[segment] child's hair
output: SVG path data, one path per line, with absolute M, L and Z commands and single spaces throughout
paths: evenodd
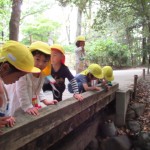
M 9 74 L 17 72 L 22 72 L 22 71 L 16 68 L 11 64 L 7 61 L 3 63 L 0 63 L 0 66 L 5 63 L 9 64 L 9 69 L 8 73 L 11 73 Z
M 93 79 L 94 77 L 94 75 L 90 73 L 88 73 L 87 76 L 91 78 L 89 79 Z
M 80 47 L 80 42 L 82 41 L 77 41 L 76 44 L 77 47 Z
M 48 62 L 50 59 L 50 55 L 48 54 L 46 54 L 38 50 L 34 50 L 36 51 L 32 51 L 32 55 L 34 56 L 38 54 L 39 55 L 44 55 L 45 58 Z

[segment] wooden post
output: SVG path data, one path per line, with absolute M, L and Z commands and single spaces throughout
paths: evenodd
M 134 75 L 134 90 L 133 99 L 137 98 L 136 97 L 136 95 L 137 83 L 138 75 Z
M 143 69 L 143 78 L 145 81 L 145 69 Z

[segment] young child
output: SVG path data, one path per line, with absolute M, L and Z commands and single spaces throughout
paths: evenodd
M 7 84 L 11 84 L 15 82 L 21 77 L 27 73 L 31 72 L 36 73 L 40 72 L 40 69 L 34 67 L 34 60 L 32 55 L 28 48 L 26 47 L 22 44 L 18 42 L 14 41 L 7 41 L 3 46 L 0 53 L 0 128 L 5 127 L 3 126 L 7 125 L 11 127 L 14 125 L 15 121 L 15 120 L 13 117 L 9 116 L 7 116 L 7 112 L 9 108 L 8 102 L 8 97 L 6 91 L 4 87 L 4 83 Z M 2 134 L 1 130 L 0 133 L 1 134 Z M 21 52 L 21 53 L 19 52 L 20 50 Z
M 113 70 L 111 66 L 104 66 L 102 69 L 104 77 L 102 81 L 102 87 L 105 89 L 107 90 L 105 91 L 109 90 L 109 89 L 112 85 L 111 81 L 115 80 L 114 79 Z
M 84 70 L 86 66 L 85 57 L 85 48 L 84 50 L 85 42 L 85 37 L 83 36 L 78 36 L 76 40 L 76 46 L 75 50 L 76 60 L 76 73 L 79 73 Z
M 59 45 L 56 44 L 51 46 L 51 58 L 52 70 L 51 74 L 55 81 L 54 85 L 50 84 L 48 80 L 44 83 L 43 89 L 44 91 L 49 90 L 53 91 L 53 95 L 54 99 L 57 99 L 58 101 L 62 101 L 62 96 L 65 89 L 65 78 L 67 78 L 70 82 L 73 88 L 74 97 L 79 100 L 83 100 L 83 99 L 82 95 L 79 94 L 78 87 L 75 79 L 74 78 L 74 77 L 69 70 L 67 66 L 65 66 L 65 54 L 63 47 Z
M 96 86 L 96 83 L 98 83 L 98 80 L 103 78 L 103 75 L 101 67 L 97 64 L 91 64 L 88 68 L 75 76 L 75 78 L 78 84 L 80 94 L 81 93 L 82 93 L 86 91 L 92 91 L 96 90 L 97 91 L 101 90 L 101 88 Z M 68 85 L 68 89 L 71 94 L 72 92 L 72 87 L 69 83 Z M 91 85 L 92 82 L 97 82 L 95 83 L 93 84 L 95 85 Z
M 42 88 L 44 80 L 45 77 L 43 75 L 44 69 L 49 67 L 50 69 L 50 49 L 49 45 L 43 42 L 38 41 L 33 43 L 32 43 L 30 47 L 29 48 L 32 53 L 34 58 L 35 66 L 41 70 L 42 70 L 42 72 L 33 74 L 32 73 L 28 74 L 21 78 L 13 86 L 13 88 L 8 86 L 5 88 L 10 92 L 9 96 L 11 104 L 10 105 L 11 108 L 9 109 L 12 110 L 8 113 L 12 114 L 21 106 L 22 109 L 26 112 L 32 115 L 37 115 L 39 114 L 38 109 L 41 108 L 39 101 L 44 103 L 46 105 L 56 104 L 57 102 L 57 100 L 47 100 L 43 92 Z M 49 71 L 48 74 L 50 73 Z

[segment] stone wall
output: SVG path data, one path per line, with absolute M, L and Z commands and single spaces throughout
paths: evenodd
M 84 101 L 80 102 L 72 98 L 66 100 L 58 103 L 57 105 L 53 105 L 48 107 L 46 107 L 40 110 L 40 115 L 38 116 L 33 116 L 26 114 L 22 111 L 18 112 L 16 117 L 17 123 L 16 121 L 16 126 L 12 128 L 5 128 L 5 133 L 1 136 L 0 137 L 0 147 L 3 147 L 3 150 L 7 150 L 9 149 L 13 150 L 18 149 L 25 149 L 23 150 L 32 149 L 41 150 L 47 149 L 53 145 L 57 142 L 61 140 L 78 127 L 92 117 L 108 104 L 115 98 L 115 93 L 118 89 L 118 84 L 114 84 L 108 92 L 103 91 L 97 92 L 87 92 L 83 93 L 84 98 L 85 97 Z M 80 144 L 80 139 L 75 145 L 77 149 L 77 144 L 78 146 L 78 150 L 82 147 L 86 146 L 87 142 L 91 141 L 94 135 L 94 133 L 93 136 L 86 137 L 87 140 Z M 97 123 L 96 121 L 96 124 L 92 126 L 96 127 Z

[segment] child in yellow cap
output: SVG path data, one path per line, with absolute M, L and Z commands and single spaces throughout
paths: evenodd
M 83 36 L 78 36 L 76 39 L 76 46 L 75 50 L 76 60 L 76 73 L 79 73 L 84 70 L 86 66 L 85 57 L 85 48 L 84 50 L 85 42 L 85 37 Z
M 75 79 L 74 78 L 74 77 L 65 64 L 65 55 L 64 50 L 62 46 L 57 44 L 55 44 L 51 46 L 51 58 L 52 70 L 51 74 L 54 80 L 53 84 L 50 84 L 48 80 L 44 83 L 43 89 L 44 91 L 49 90 L 53 91 L 53 97 L 59 101 L 63 100 L 62 99 L 62 96 L 65 89 L 65 78 L 67 78 L 70 82 L 73 87 L 73 89 L 74 97 L 79 100 L 83 100 L 83 99 L 82 95 L 79 94 L 78 87 Z
M 109 90 L 110 86 L 112 86 L 112 83 L 111 83 L 114 79 L 113 70 L 111 66 L 105 66 L 102 68 L 104 79 L 103 77 L 102 83 L 102 87 L 106 89 L 106 91 Z
M 14 90 L 9 96 L 11 100 L 9 101 L 13 102 L 10 104 L 11 109 L 9 113 L 12 114 L 16 111 L 17 108 L 21 106 L 22 109 L 26 112 L 32 115 L 37 115 L 39 114 L 38 109 L 42 107 L 41 106 L 39 103 L 39 101 L 44 103 L 46 105 L 56 104 L 57 102 L 57 100 L 47 100 L 43 92 L 42 88 L 44 81 L 45 76 L 43 74 L 43 70 L 48 67 L 50 67 L 50 46 L 47 44 L 43 42 L 39 41 L 32 43 L 30 47 L 29 48 L 32 53 L 34 58 L 35 66 L 41 70 L 42 70 L 41 73 L 37 73 L 31 74 L 33 73 L 28 74 L 21 78 L 20 79 L 15 85 L 12 86 L 15 88 L 13 88 L 9 86 L 6 87 L 8 91 Z
M 96 83 L 98 83 L 98 80 L 103 78 L 103 75 L 101 66 L 100 66 L 97 64 L 91 64 L 88 68 L 75 76 L 76 81 L 77 81 L 79 89 L 79 92 L 82 93 L 86 91 L 100 91 L 101 89 L 101 88 L 96 86 Z M 72 87 L 69 83 L 68 85 L 68 89 L 71 94 L 72 92 Z M 92 84 L 95 80 L 95 82 L 92 86 Z
M 11 84 L 15 82 L 21 77 L 30 72 L 37 73 L 41 70 L 35 67 L 34 66 L 34 60 L 32 55 L 28 48 L 26 47 L 22 44 L 18 42 L 14 41 L 9 41 L 5 43 L 1 49 L 0 54 L 0 128 L 5 126 L 6 125 L 13 127 L 12 126 L 14 125 L 15 121 L 16 120 L 12 117 L 4 117 L 8 115 L 7 113 L 9 109 L 9 104 L 8 106 L 9 101 L 8 100 L 8 96 L 5 88 L 4 87 L 4 83 L 7 84 Z M 1 134 L 1 130 L 0 132 Z

